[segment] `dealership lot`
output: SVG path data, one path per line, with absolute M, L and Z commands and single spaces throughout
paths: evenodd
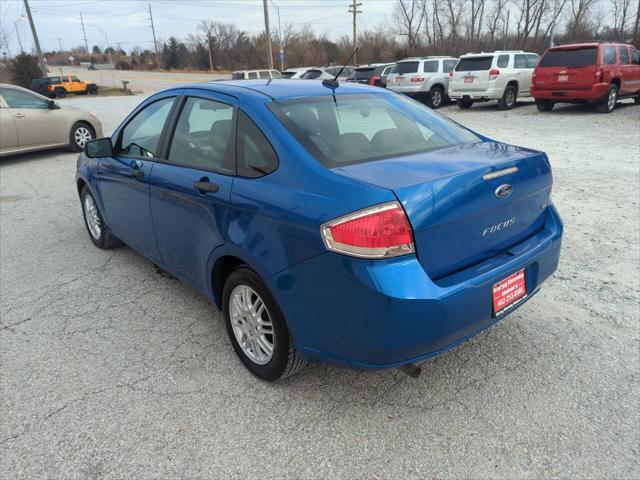
M 219 313 L 205 298 L 155 268 L 153 264 L 126 247 L 101 252 L 92 245 L 86 233 L 73 180 L 76 155 L 62 151 L 32 154 L 0 160 L 0 391 L 0 472 L 12 478 L 142 478 L 266 477 L 367 478 L 408 477 L 535 478 L 553 476 L 632 478 L 640 475 L 640 357 L 639 294 L 640 108 L 627 100 L 611 115 L 597 115 L 587 106 L 558 106 L 549 114 L 540 114 L 531 102 L 502 113 L 491 103 L 460 112 L 454 105 L 440 111 L 492 138 L 548 152 L 556 175 L 552 196 L 566 224 L 560 269 L 535 298 L 504 321 L 444 355 L 423 363 L 423 376 L 415 381 L 396 371 L 358 372 L 314 365 L 287 381 L 270 386 L 251 377 L 233 354 Z M 143 97 L 68 98 L 63 102 L 97 113 L 108 133 Z

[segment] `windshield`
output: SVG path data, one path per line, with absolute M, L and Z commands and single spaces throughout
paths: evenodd
M 597 61 L 597 50 L 596 46 L 591 48 L 586 48 L 570 50 L 549 50 L 542 58 L 538 64 L 539 67 L 579 67 L 596 65 Z
M 455 67 L 455 71 L 477 71 L 490 70 L 493 59 L 493 56 L 488 56 L 486 57 L 473 57 L 461 58 Z
M 356 70 L 352 73 L 351 77 L 355 79 L 367 79 L 371 77 L 374 73 L 375 69 L 374 67 L 370 67 L 366 68 L 362 68 L 354 69 Z
M 419 62 L 401 62 L 396 64 L 390 73 L 396 73 L 402 75 L 408 73 L 414 73 L 418 71 Z
M 401 95 L 383 94 L 350 94 L 346 95 L 311 97 L 272 102 L 269 107 L 300 143 L 322 163 L 329 168 L 370 161 L 431 151 L 461 144 L 480 141 L 476 135 L 418 103 Z

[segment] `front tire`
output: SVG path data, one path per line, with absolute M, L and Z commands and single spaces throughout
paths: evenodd
M 536 106 L 539 112 L 547 112 L 552 110 L 554 106 L 554 102 L 547 100 L 536 100 Z
M 445 99 L 444 89 L 439 86 L 435 86 L 430 89 L 428 96 L 428 105 L 433 109 L 437 109 L 441 107 L 444 103 Z
M 106 226 L 100 211 L 96 202 L 88 187 L 84 186 L 81 192 L 81 201 L 83 212 L 84 221 L 91 240 L 95 246 L 101 249 L 110 249 L 120 245 L 120 240 L 111 233 Z
M 459 109 L 469 109 L 474 104 L 473 100 L 469 99 L 462 98 L 457 100 L 456 103 Z
M 294 347 L 283 315 L 273 296 L 259 276 L 246 266 L 240 266 L 229 275 L 225 282 L 223 292 L 223 309 L 226 328 L 234 350 L 246 368 L 258 378 L 270 382 L 293 375 L 306 364 Z
M 71 150 L 75 152 L 79 152 L 83 151 L 85 146 L 87 142 L 95 138 L 95 134 L 93 133 L 93 129 L 86 124 L 80 122 L 73 125 L 70 132 L 69 141 L 69 145 Z
M 55 91 L 55 97 L 58 98 L 65 98 L 67 95 L 67 93 L 65 89 L 63 88 L 57 88 Z
M 517 88 L 513 85 L 508 85 L 505 89 L 502 98 L 498 100 L 498 110 L 510 110 L 515 106 L 517 98 Z
M 610 85 L 607 93 L 605 97 L 596 104 L 596 108 L 597 112 L 602 113 L 611 113 L 615 108 L 617 101 L 618 93 L 618 89 L 615 84 Z

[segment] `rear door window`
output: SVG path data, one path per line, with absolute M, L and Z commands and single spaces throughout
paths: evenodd
M 616 51 L 615 47 L 611 46 L 605 46 L 602 50 L 603 60 L 602 64 L 607 65 L 616 64 Z
M 497 59 L 497 67 L 500 68 L 507 68 L 509 65 L 510 56 L 508 55 L 499 55 Z
M 635 47 L 630 47 L 631 52 L 632 62 L 634 64 L 640 64 L 640 54 L 637 49 L 633 48 Z
M 621 46 L 619 47 L 618 47 L 620 58 L 621 65 L 622 64 L 629 64 L 630 62 L 628 51 L 626 46 Z
M 532 54 L 527 54 L 526 57 L 528 68 L 536 68 L 539 62 L 540 58 L 538 55 Z
M 515 68 L 518 69 L 523 69 L 528 68 L 526 59 L 525 55 L 521 54 L 516 54 L 514 64 L 515 62 Z
M 480 71 L 489 70 L 491 67 L 493 59 L 493 56 L 488 56 L 484 57 L 473 57 L 461 58 L 456 66 L 455 71 Z
M 452 71 L 455 67 L 458 62 L 457 60 L 444 60 L 443 63 L 443 69 L 444 73 L 448 73 Z
M 260 71 L 259 74 L 259 78 L 262 79 L 270 79 L 271 77 L 269 71 Z
M 242 72 L 233 72 L 231 78 L 233 80 L 237 80 L 244 79 L 244 73 Z
M 423 72 L 428 73 L 433 73 L 438 72 L 439 61 L 425 61 L 423 65 Z
M 258 76 L 257 72 L 248 72 L 247 77 L 248 75 L 248 79 L 257 79 L 258 77 Z
M 547 51 L 538 64 L 539 67 L 580 67 L 596 65 L 597 61 L 597 47 L 589 47 L 591 48 L 573 49 L 568 50 L 564 49 L 552 50 Z
M 416 62 L 401 62 L 396 64 L 393 69 L 391 73 L 395 73 L 401 75 L 409 73 L 414 73 L 418 72 L 419 62 L 415 61 Z
M 239 110 L 238 112 L 237 131 L 237 175 L 244 177 L 253 178 L 261 177 L 270 173 L 277 169 L 278 165 L 278 158 L 273 148 L 270 143 L 262 132 L 248 116 Z

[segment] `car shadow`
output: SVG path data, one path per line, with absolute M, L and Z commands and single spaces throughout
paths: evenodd
M 34 161 L 51 159 L 62 154 L 77 155 L 79 154 L 63 147 L 59 148 L 56 148 L 33 152 L 19 153 L 0 158 L 0 167 L 4 167 L 12 165 Z

